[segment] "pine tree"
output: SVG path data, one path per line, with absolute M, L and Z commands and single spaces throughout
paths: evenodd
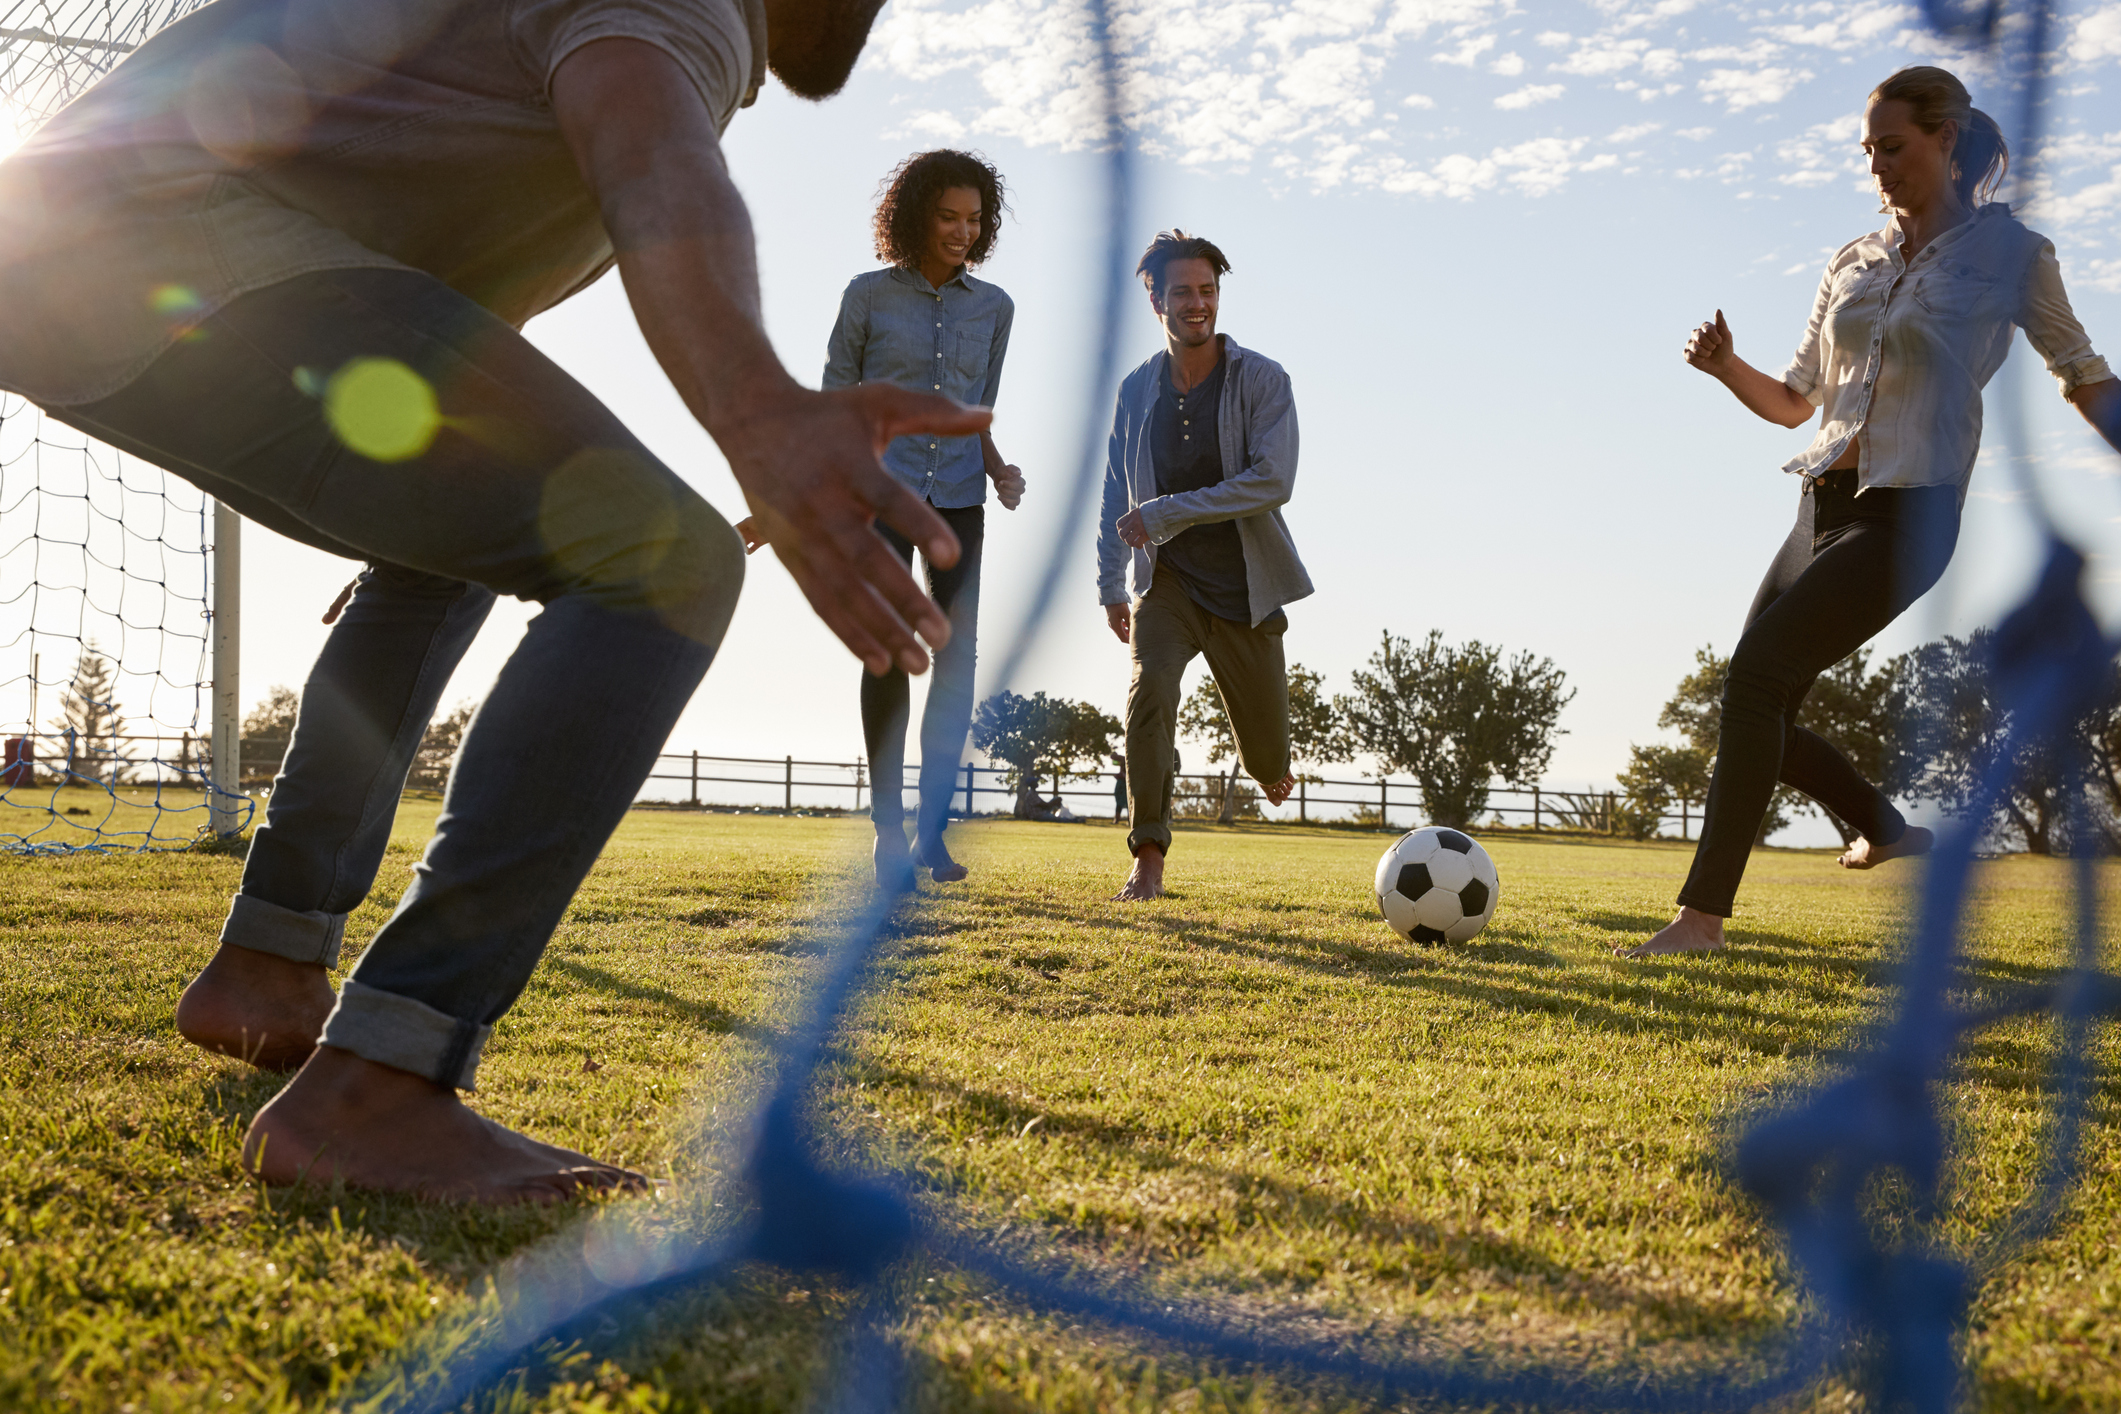
M 62 711 L 49 724 L 67 739 L 69 777 L 113 786 L 128 779 L 133 760 L 123 741 L 125 718 L 116 707 L 117 665 L 90 640 L 84 644 L 72 678 L 61 696 Z

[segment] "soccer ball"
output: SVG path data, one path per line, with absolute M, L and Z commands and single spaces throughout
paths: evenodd
M 1416 943 L 1467 942 L 1479 934 L 1490 920 L 1499 898 L 1499 877 L 1492 860 L 1479 843 L 1460 831 L 1431 825 L 1411 831 L 1384 852 L 1375 874 L 1375 892 L 1385 922 L 1404 938 Z

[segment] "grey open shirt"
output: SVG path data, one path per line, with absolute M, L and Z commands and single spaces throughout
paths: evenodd
M 1173 495 L 1159 495 L 1151 445 L 1151 423 L 1167 354 L 1159 351 L 1121 381 L 1110 440 L 1097 545 L 1099 599 L 1106 606 L 1130 602 L 1124 572 L 1131 561 L 1133 595 L 1147 595 L 1153 581 L 1157 547 L 1194 525 L 1235 520 L 1243 549 L 1252 622 L 1255 627 L 1276 610 L 1313 592 L 1313 585 L 1298 555 L 1280 509 L 1292 495 L 1298 457 L 1298 427 L 1291 382 L 1283 367 L 1221 335 L 1227 367 L 1217 413 L 1224 479 L 1215 486 Z M 1131 551 L 1118 536 L 1116 520 L 1135 507 L 1140 510 L 1151 544 Z

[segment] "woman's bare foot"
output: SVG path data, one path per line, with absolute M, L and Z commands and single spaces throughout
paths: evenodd
M 932 879 L 940 884 L 961 881 L 968 876 L 969 870 L 952 858 L 940 837 L 917 842 L 913 855 L 919 864 L 930 869 Z
M 205 969 L 188 986 L 177 1003 L 175 1020 L 181 1034 L 206 1050 L 235 1057 L 267 1071 L 293 1071 L 309 1057 L 336 999 L 323 965 L 303 963 L 224 943 Z
M 244 1142 L 243 1163 L 258 1179 L 277 1185 L 345 1183 L 348 1187 L 491 1205 L 560 1201 L 586 1189 L 646 1189 L 643 1176 L 520 1135 L 469 1110 L 452 1089 L 332 1046 L 320 1046 L 298 1074 L 254 1119 Z
M 1616 948 L 1615 953 L 1626 958 L 1638 958 L 1679 953 L 1722 950 L 1726 945 L 1722 918 L 1683 905 L 1674 920 L 1644 943 L 1630 948 Z
M 1275 784 L 1263 786 L 1264 794 L 1270 803 L 1277 806 L 1285 802 L 1294 791 L 1297 783 L 1292 771 Z
M 1145 844 L 1135 854 L 1133 867 L 1123 887 L 1112 897 L 1116 901 L 1138 901 L 1155 899 L 1163 895 L 1162 881 L 1165 861 L 1164 853 L 1154 845 Z
M 1898 840 L 1888 845 L 1876 844 L 1861 836 L 1839 857 L 1838 862 L 1843 868 L 1862 870 L 1895 858 L 1920 856 L 1929 853 L 1934 843 L 1934 834 L 1928 828 L 1908 825 Z

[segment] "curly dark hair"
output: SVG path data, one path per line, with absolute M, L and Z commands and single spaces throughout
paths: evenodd
M 947 149 L 916 153 L 904 160 L 883 182 L 873 224 L 876 257 L 890 265 L 918 266 L 928 237 L 928 222 L 943 191 L 963 186 L 979 191 L 982 203 L 981 234 L 967 252 L 966 265 L 977 266 L 990 256 L 999 234 L 1006 205 L 1002 174 L 979 154 Z
M 1139 261 L 1136 273 L 1143 278 L 1153 296 L 1161 298 L 1164 288 L 1166 267 L 1177 259 L 1202 259 L 1207 261 L 1218 279 L 1232 268 L 1222 251 L 1210 241 L 1175 228 L 1158 233 Z

